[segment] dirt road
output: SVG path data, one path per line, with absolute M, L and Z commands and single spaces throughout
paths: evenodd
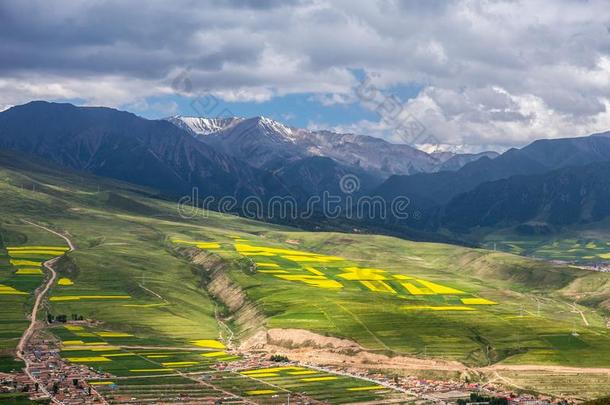
M 57 275 L 52 266 L 62 257 L 60 256 L 43 263 L 43 265 L 49 272 L 50 276 L 45 284 L 35 291 L 35 300 L 30 317 L 30 324 L 22 336 L 17 346 L 17 355 L 25 364 L 25 373 L 32 381 L 37 382 L 37 379 L 30 373 L 31 363 L 28 358 L 24 355 L 24 350 L 37 325 L 37 318 L 39 309 L 42 301 L 50 288 L 56 279 Z M 70 248 L 69 252 L 75 250 L 75 248 L 71 241 L 65 236 L 57 232 L 43 226 L 24 220 L 24 222 L 52 233 L 64 239 Z M 43 384 L 40 384 L 39 389 L 50 398 L 53 403 L 60 404 L 62 403 L 54 398 L 52 394 L 46 389 Z

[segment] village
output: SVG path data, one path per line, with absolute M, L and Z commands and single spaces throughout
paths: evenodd
M 72 364 L 61 358 L 57 340 L 41 331 L 36 331 L 26 346 L 23 355 L 29 365 L 27 372 L 16 371 L 12 373 L 0 374 L 0 393 L 28 393 L 30 400 L 70 405 L 84 404 L 91 405 L 109 403 L 88 381 L 95 380 L 113 379 L 111 374 L 100 374 L 90 367 L 83 365 Z M 498 385 L 463 382 L 459 381 L 444 381 L 420 378 L 413 376 L 390 376 L 380 373 L 368 373 L 355 368 L 321 367 L 304 365 L 328 372 L 367 380 L 404 394 L 401 400 L 389 400 L 383 403 L 420 403 L 451 404 L 461 400 L 469 400 L 471 394 L 497 398 L 506 398 L 506 404 L 539 405 L 552 403 L 549 398 L 540 398 L 530 395 L 519 395 Z M 218 362 L 214 370 L 220 372 L 277 366 L 278 362 L 272 361 L 267 353 L 240 354 L 242 359 L 229 363 Z M 319 403 L 297 392 L 290 395 L 293 403 Z M 214 383 L 214 371 L 193 376 L 203 381 Z M 129 403 L 166 403 L 148 396 L 145 401 L 134 398 L 129 399 Z M 223 399 L 233 403 L 241 401 L 239 397 L 220 396 L 213 402 L 222 403 Z M 175 397 L 185 404 L 190 402 L 188 392 Z M 294 362 L 285 362 L 281 365 L 294 365 Z
M 43 337 L 41 333 L 35 333 L 26 346 L 22 354 L 29 365 L 27 372 L 19 372 L 8 374 L 0 374 L 0 392 L 28 392 L 30 399 L 35 401 L 44 400 L 49 400 L 54 403 L 70 405 L 85 404 L 102 404 L 106 403 L 93 387 L 87 383 L 88 379 L 99 377 L 95 372 L 83 365 L 70 364 L 61 358 L 54 339 Z

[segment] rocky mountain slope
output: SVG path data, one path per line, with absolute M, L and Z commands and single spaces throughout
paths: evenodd
M 493 152 L 460 155 L 450 154 L 429 154 L 407 145 L 390 143 L 379 138 L 364 135 L 342 134 L 329 131 L 315 131 L 287 126 L 266 117 L 213 119 L 192 117 L 176 116 L 167 120 L 188 131 L 198 139 L 224 153 L 238 158 L 247 162 L 254 167 L 272 170 L 282 169 L 286 165 L 307 157 L 325 157 L 333 159 L 340 164 L 365 171 L 371 175 L 383 179 L 395 174 L 402 174 L 406 175 L 423 172 L 433 172 L 441 170 L 454 170 L 483 156 L 494 157 L 498 155 Z
M 381 185 L 375 192 L 384 197 L 390 199 L 395 196 L 406 194 L 421 197 L 439 204 L 445 204 L 459 194 L 470 191 L 482 183 L 504 179 L 517 175 L 526 175 L 539 174 L 571 166 L 581 166 L 597 162 L 602 162 L 610 160 L 610 137 L 598 133 L 587 137 L 546 140 L 538 140 L 521 149 L 511 149 L 493 160 L 485 157 L 469 163 L 456 171 L 448 171 L 436 173 L 422 173 L 409 176 L 393 176 Z
M 272 174 L 253 168 L 194 139 L 185 131 L 166 121 L 146 120 L 133 114 L 108 108 L 78 107 L 68 104 L 41 102 L 32 102 L 0 113 L 0 148 L 10 149 L 51 161 L 70 168 L 155 188 L 166 194 L 174 196 L 186 194 L 190 195 L 192 187 L 198 187 L 202 195 L 243 197 L 252 195 L 264 198 L 271 195 L 283 195 L 288 192 L 277 177 Z

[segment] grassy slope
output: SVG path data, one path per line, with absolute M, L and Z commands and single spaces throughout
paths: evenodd
M 497 249 L 507 252 L 550 260 L 558 260 L 586 264 L 592 264 L 610 261 L 610 221 L 606 220 L 595 224 L 576 225 L 563 228 L 552 234 L 544 235 L 523 235 L 516 233 L 512 228 L 492 231 L 486 234 L 481 229 L 479 238 L 485 247 L 494 248 L 494 242 Z
M 74 280 L 74 286 L 55 286 L 50 295 L 128 295 L 133 298 L 126 300 L 52 302 L 50 311 L 55 314 L 80 314 L 107 322 L 111 326 L 139 333 L 155 342 L 178 341 L 218 337 L 213 303 L 199 285 L 200 279 L 192 270 L 190 264 L 165 252 L 164 236 L 146 223 L 146 216 L 139 222 L 119 213 L 124 200 L 116 201 L 112 194 L 98 191 L 98 184 L 94 178 L 82 178 L 44 169 L 48 174 L 41 173 L 35 165 L 27 165 L 31 172 L 24 171 L 22 167 L 12 170 L 0 170 L 0 199 L 3 236 L 9 228 L 14 238 L 22 238 L 29 226 L 21 225 L 20 218 L 29 219 L 68 232 L 79 249 L 68 255 L 69 259 L 62 261 L 60 275 Z M 169 305 L 149 308 L 123 307 L 122 304 L 165 303 L 138 285 L 143 284 L 152 291 L 162 292 Z M 24 322 L 27 306 L 22 306 L 15 316 Z M 122 186 L 114 183 L 104 183 L 105 188 Z M 36 234 L 45 237 L 48 233 L 38 230 Z M 144 210 L 137 203 L 135 209 Z M 12 160 L 10 164 L 23 164 Z M 144 211 L 147 216 L 153 211 Z M 36 191 L 31 191 L 34 183 Z
M 576 266 L 581 265 L 593 265 L 610 262 L 610 221 L 604 221 L 593 226 L 592 224 L 568 227 L 555 234 L 527 236 L 519 235 L 509 230 L 500 231 L 486 235 L 484 239 L 484 247 L 493 248 L 495 243 L 496 249 L 515 254 L 547 260 L 557 260 L 572 263 Z M 597 307 L 610 314 L 610 281 L 607 274 L 591 272 L 565 288 L 562 292 L 572 300 L 584 305 Z
M 17 275 L 10 264 L 10 259 L 4 247 L 8 246 L 31 245 L 60 246 L 65 245 L 64 241 L 49 233 L 40 233 L 37 228 L 30 225 L 3 223 L 0 226 L 0 285 L 11 287 L 21 292 L 29 293 L 30 295 L 0 295 L 0 372 L 8 372 L 20 368 L 22 363 L 16 360 L 9 354 L 17 344 L 22 334 L 27 327 L 29 323 L 24 314 L 31 309 L 33 292 L 43 282 L 43 275 Z M 28 259 L 37 259 L 33 257 Z
M 578 276 L 586 273 L 569 269 L 556 269 L 515 256 L 446 245 L 409 242 L 381 236 L 307 233 L 297 232 L 271 232 L 259 243 L 268 244 L 270 240 L 300 242 L 298 249 L 343 256 L 363 265 L 389 270 L 396 273 L 420 277 L 496 301 L 500 305 L 480 308 L 475 312 L 405 311 L 400 308 L 408 301 L 393 296 L 365 291 L 331 291 L 304 286 L 298 283 L 280 280 L 268 275 L 249 276 L 242 273 L 232 274 L 240 283 L 248 287 L 248 294 L 263 305 L 270 318 L 268 325 L 274 327 L 300 327 L 333 335 L 349 337 L 374 350 L 412 355 L 427 355 L 460 360 L 472 364 L 483 364 L 500 360 L 514 353 L 526 352 L 506 361 L 559 364 L 604 365 L 608 360 L 599 357 L 599 350 L 605 352 L 608 335 L 600 315 L 584 308 L 591 327 L 585 328 L 580 317 L 554 290 L 566 285 Z M 570 335 L 574 328 L 580 333 L 579 337 Z M 283 247 L 295 248 L 284 242 Z
M 153 343 L 175 343 L 218 336 L 218 327 L 214 319 L 214 304 L 201 287 L 202 279 L 194 266 L 172 254 L 168 236 L 231 243 L 233 236 L 240 236 L 253 243 L 339 255 L 357 264 L 425 278 L 495 301 L 500 304 L 479 309 L 474 313 L 415 311 L 402 311 L 403 300 L 389 295 L 348 289 L 339 292 L 312 287 L 262 274 L 253 275 L 234 270 L 230 275 L 245 288 L 249 297 L 257 302 L 267 316 L 267 326 L 301 328 L 353 339 L 370 349 L 382 352 L 434 356 L 459 360 L 472 364 L 484 364 L 497 361 L 595 366 L 610 366 L 610 337 L 599 312 L 581 307 L 591 325 L 585 328 L 581 317 L 558 292 L 572 287 L 589 274 L 575 269 L 558 268 L 512 255 L 432 243 L 416 243 L 382 236 L 299 232 L 289 229 L 213 213 L 190 220 L 178 219 L 174 204 L 145 197 L 147 191 L 104 180 L 38 169 L 33 165 L 0 156 L 0 167 L 9 163 L 17 167 L 0 170 L 0 207 L 4 229 L 12 227 L 15 236 L 23 233 L 17 225 L 19 218 L 26 218 L 70 232 L 79 249 L 62 262 L 63 275 L 72 278 L 74 286 L 54 286 L 51 296 L 112 294 L 131 296 L 128 300 L 52 302 L 52 313 L 80 314 L 106 322 L 111 328 L 131 332 Z M 129 305 L 161 304 L 153 307 L 125 307 Z M 141 284 L 162 296 L 162 300 L 143 288 Z M 24 320 L 23 306 L 16 317 Z M 299 241 L 297 247 L 286 241 Z

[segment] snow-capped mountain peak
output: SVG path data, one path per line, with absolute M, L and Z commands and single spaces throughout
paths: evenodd
M 295 131 L 291 128 L 279 122 L 269 118 L 262 116 L 254 118 L 259 126 L 265 131 L 268 136 L 276 137 L 278 136 L 284 140 L 295 141 Z
M 166 119 L 168 121 L 179 127 L 197 135 L 208 135 L 222 130 L 237 124 L 244 119 L 236 117 L 218 118 L 208 118 L 177 115 Z
M 357 168 L 383 178 L 395 174 L 408 174 L 437 171 L 454 154 L 449 154 L 445 157 L 427 153 L 407 145 L 390 143 L 382 139 L 365 135 L 343 134 L 327 131 L 312 131 L 305 129 L 290 127 L 268 117 L 260 116 L 249 118 L 203 118 L 176 116 L 167 120 L 186 130 L 201 141 L 224 153 L 243 160 L 252 166 L 265 169 L 274 170 L 292 162 L 314 156 L 330 158 L 343 165 Z M 455 163 L 460 166 L 477 157 L 473 156 L 466 156 Z

